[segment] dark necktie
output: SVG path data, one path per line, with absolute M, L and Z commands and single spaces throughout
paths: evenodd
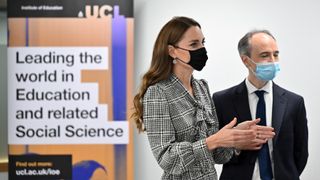
M 259 164 L 260 176 L 262 180 L 272 180 L 273 177 L 272 172 L 270 157 L 269 151 L 268 142 L 264 144 L 263 145 L 259 152 L 258 156 Z M 266 110 L 264 96 L 265 91 L 261 90 L 262 91 L 257 90 L 259 91 L 255 91 L 256 94 L 259 98 L 257 105 L 256 118 L 261 118 L 260 125 L 266 126 Z

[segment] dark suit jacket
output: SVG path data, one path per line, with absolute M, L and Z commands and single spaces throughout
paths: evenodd
M 286 90 L 273 83 L 273 95 L 272 118 L 272 126 L 274 127 L 276 136 L 273 139 L 274 176 L 275 180 L 298 180 L 300 175 L 305 167 L 308 157 L 308 133 L 306 113 L 303 97 Z M 220 125 L 220 128 L 227 124 L 235 117 L 238 119 L 238 123 L 252 119 L 249 106 L 247 89 L 244 80 L 241 84 L 213 94 L 213 99 L 215 104 Z M 223 165 L 223 169 L 220 178 L 222 180 L 251 180 L 258 151 L 242 151 L 239 156 L 234 155 L 232 159 L 227 163 Z

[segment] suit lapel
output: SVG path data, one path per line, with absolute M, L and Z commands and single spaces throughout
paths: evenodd
M 274 127 L 275 131 L 274 144 L 276 143 L 278 136 L 283 120 L 283 118 L 287 104 L 287 99 L 284 97 L 285 91 L 279 87 L 279 86 L 274 83 L 273 84 L 273 97 L 272 116 L 272 126 Z
M 237 86 L 234 98 L 234 102 L 235 108 L 239 117 L 238 118 L 238 123 L 248 120 L 250 120 L 252 119 L 249 106 L 248 97 L 248 92 L 245 83 L 245 81 L 242 82 L 242 83 Z

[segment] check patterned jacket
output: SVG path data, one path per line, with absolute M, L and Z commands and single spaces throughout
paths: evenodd
M 218 148 L 212 151 L 208 150 L 205 142 L 205 138 L 215 133 L 220 129 L 214 105 L 210 95 L 207 83 L 203 80 L 197 80 L 192 77 L 192 86 L 194 93 L 194 97 L 191 96 L 183 86 L 181 82 L 173 73 L 169 78 L 149 87 L 146 92 L 143 99 L 143 119 L 151 149 L 159 165 L 164 171 L 161 179 L 170 180 L 217 180 L 217 175 L 214 164 L 220 164 L 228 162 L 233 154 L 232 148 Z

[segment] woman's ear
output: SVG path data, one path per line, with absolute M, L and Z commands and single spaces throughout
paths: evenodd
M 168 45 L 168 52 L 169 56 L 171 56 L 174 60 L 176 58 L 175 49 L 176 48 L 172 45 Z

